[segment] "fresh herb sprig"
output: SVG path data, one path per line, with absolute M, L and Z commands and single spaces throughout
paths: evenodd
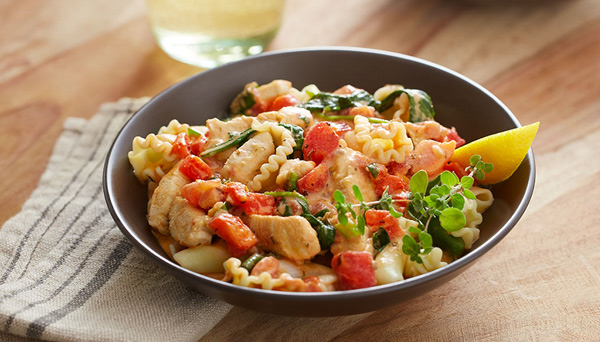
M 411 196 L 407 211 L 418 223 L 418 227 L 414 227 L 409 231 L 418 237 L 419 241 L 415 240 L 413 236 L 408 234 L 403 237 L 403 252 L 411 257 L 411 260 L 422 263 L 421 255 L 427 254 L 430 249 L 429 240 L 451 253 L 455 258 L 459 257 L 464 249 L 464 242 L 460 239 L 446 233 L 456 231 L 466 226 L 466 218 L 462 210 L 465 204 L 465 198 L 475 199 L 475 195 L 469 190 L 475 182 L 473 176 L 479 179 L 483 179 L 485 172 L 489 172 L 493 169 L 493 165 L 482 161 L 479 155 L 471 157 L 470 166 L 467 170 L 468 174 L 459 179 L 455 174 L 449 171 L 445 171 L 429 183 L 427 172 L 423 170 L 419 171 L 412 176 L 410 181 Z
M 364 202 L 364 198 L 359 187 L 355 183 L 352 187 L 354 197 L 360 202 L 356 204 L 346 202 L 346 198 L 341 191 L 337 190 L 334 193 L 335 206 L 337 211 L 339 224 L 335 226 L 346 236 L 349 237 L 364 235 L 366 223 L 365 214 L 367 210 L 374 209 L 385 210 L 389 211 L 393 218 L 397 218 L 401 217 L 402 213 L 396 211 L 392 205 L 393 200 L 392 196 L 388 194 L 387 187 L 384 191 L 380 199 L 376 201 L 368 202 Z

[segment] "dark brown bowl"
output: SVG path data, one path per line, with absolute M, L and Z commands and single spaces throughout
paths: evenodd
M 288 79 L 297 89 L 314 82 L 321 90 L 332 91 L 346 84 L 351 84 L 371 92 L 388 83 L 402 84 L 408 88 L 422 89 L 431 95 L 436 109 L 436 120 L 447 126 L 455 126 L 463 138 L 469 141 L 494 133 L 520 126 L 518 121 L 505 105 L 481 86 L 461 75 L 438 65 L 413 57 L 382 51 L 352 48 L 312 48 L 298 50 L 267 53 L 200 73 L 169 88 L 154 98 L 127 122 L 116 138 L 105 162 L 103 180 L 105 197 L 112 216 L 124 235 L 154 262 L 170 274 L 196 290 L 235 305 L 258 311 L 295 316 L 334 316 L 368 312 L 391 306 L 423 294 L 454 278 L 506 236 L 523 214 L 532 195 L 535 178 L 534 156 L 530 150 L 522 164 L 511 178 L 493 187 L 495 202 L 485 213 L 480 238 L 469 253 L 447 266 L 426 274 L 397 283 L 357 290 L 328 293 L 289 293 L 246 288 L 215 280 L 185 269 L 169 259 L 152 235 L 146 219 L 147 192 L 133 174 L 127 155 L 135 136 L 143 136 L 156 131 L 172 119 L 191 124 L 204 124 L 206 119 L 213 117 L 224 117 L 230 102 L 246 83 L 256 81 L 260 84 L 276 79 Z

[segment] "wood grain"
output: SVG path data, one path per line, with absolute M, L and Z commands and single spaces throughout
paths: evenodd
M 508 105 L 522 123 L 542 122 L 533 146 L 537 168 L 537 180 L 533 198 L 522 220 L 502 242 L 456 279 L 425 295 L 386 310 L 354 316 L 316 319 L 274 316 L 235 308 L 202 340 L 286 340 L 299 341 L 326 340 L 425 340 L 430 341 L 485 340 L 546 340 L 583 341 L 600 340 L 600 235 L 598 231 L 600 178 L 600 4 L 595 0 L 539 2 L 535 4 L 495 3 L 431 0 L 351 0 L 335 3 L 315 0 L 288 0 L 284 23 L 269 50 L 328 45 L 356 46 L 382 49 L 421 57 L 453 69 L 481 83 Z M 36 187 L 66 117 L 91 117 L 102 103 L 124 97 L 152 96 L 176 82 L 203 70 L 171 60 L 157 47 L 148 25 L 143 1 L 74 2 L 66 0 L 6 0 L 0 3 L 0 134 L 2 141 L 0 148 L 0 225 L 17 212 Z

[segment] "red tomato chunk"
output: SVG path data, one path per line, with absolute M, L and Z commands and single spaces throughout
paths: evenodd
M 324 159 L 338 148 L 339 140 L 339 136 L 337 133 L 335 128 L 327 122 L 320 122 L 309 130 L 305 138 L 304 144 L 302 148 L 305 159 L 314 161 L 317 164 L 321 163 Z
M 184 186 L 181 191 L 181 195 L 187 200 L 194 205 L 196 205 L 203 209 L 208 210 L 214 206 L 217 202 L 224 201 L 225 197 L 220 180 L 216 179 L 214 180 L 198 180 Z
M 179 167 L 179 171 L 183 173 L 187 177 L 192 180 L 206 180 L 212 176 L 212 171 L 210 167 L 200 158 L 193 155 L 189 155 L 182 161 Z
M 227 202 L 235 206 L 241 207 L 246 215 L 273 215 L 275 208 L 275 199 L 274 197 L 258 193 L 255 193 L 248 191 L 247 187 L 241 183 L 237 182 L 231 182 L 224 185 L 224 191 L 226 195 Z
M 249 227 L 244 224 L 240 218 L 227 213 L 224 213 L 214 217 L 210 220 L 208 226 L 221 238 L 227 243 L 229 250 L 234 257 L 241 257 L 246 251 L 254 246 L 258 243 L 258 239 L 250 229 Z
M 189 148 L 190 140 L 187 134 L 183 132 L 178 134 L 177 134 L 176 138 L 174 142 L 171 150 L 171 154 L 175 154 L 176 155 L 180 158 L 182 159 L 187 157 L 190 153 Z
M 370 252 L 362 251 L 346 251 L 336 254 L 333 258 L 331 264 L 332 268 L 338 276 L 339 285 L 341 290 L 347 290 L 365 288 L 377 285 L 373 265 L 373 259 Z
M 373 232 L 377 231 L 380 227 L 385 229 L 391 239 L 395 239 L 404 235 L 404 232 L 401 228 L 397 219 L 391 216 L 388 210 L 380 210 L 370 209 L 365 212 L 365 219 L 366 223 Z
M 269 108 L 269 111 L 277 111 L 285 107 L 292 106 L 294 106 L 300 103 L 300 102 L 297 98 L 292 95 L 286 94 L 288 95 L 281 95 L 275 98 L 271 104 Z
M 312 193 L 317 192 L 323 189 L 326 185 L 329 178 L 329 170 L 324 164 L 320 164 L 303 177 L 299 179 L 297 183 L 298 191 L 302 194 Z

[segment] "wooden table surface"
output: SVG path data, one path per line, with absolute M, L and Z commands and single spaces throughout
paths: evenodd
M 359 46 L 393 51 L 421 57 L 463 73 L 493 92 L 512 110 L 523 125 L 539 120 L 542 124 L 533 145 L 537 168 L 537 180 L 533 198 L 523 218 L 503 241 L 460 276 L 428 294 L 388 309 L 368 314 L 333 318 L 297 318 L 281 317 L 235 308 L 203 339 L 207 341 L 244 336 L 245 340 L 263 339 L 300 340 L 517 340 L 600 340 L 600 67 L 600 0 L 559 1 L 524 4 L 481 5 L 494 1 L 400 0 L 349 0 L 343 1 L 289 0 L 283 26 L 268 50 L 321 45 Z M 17 213 L 37 185 L 66 117 L 91 117 L 102 103 L 125 97 L 153 96 L 176 82 L 202 70 L 172 60 L 158 48 L 150 31 L 143 1 L 3 0 L 0 4 L 0 176 L 0 225 Z

